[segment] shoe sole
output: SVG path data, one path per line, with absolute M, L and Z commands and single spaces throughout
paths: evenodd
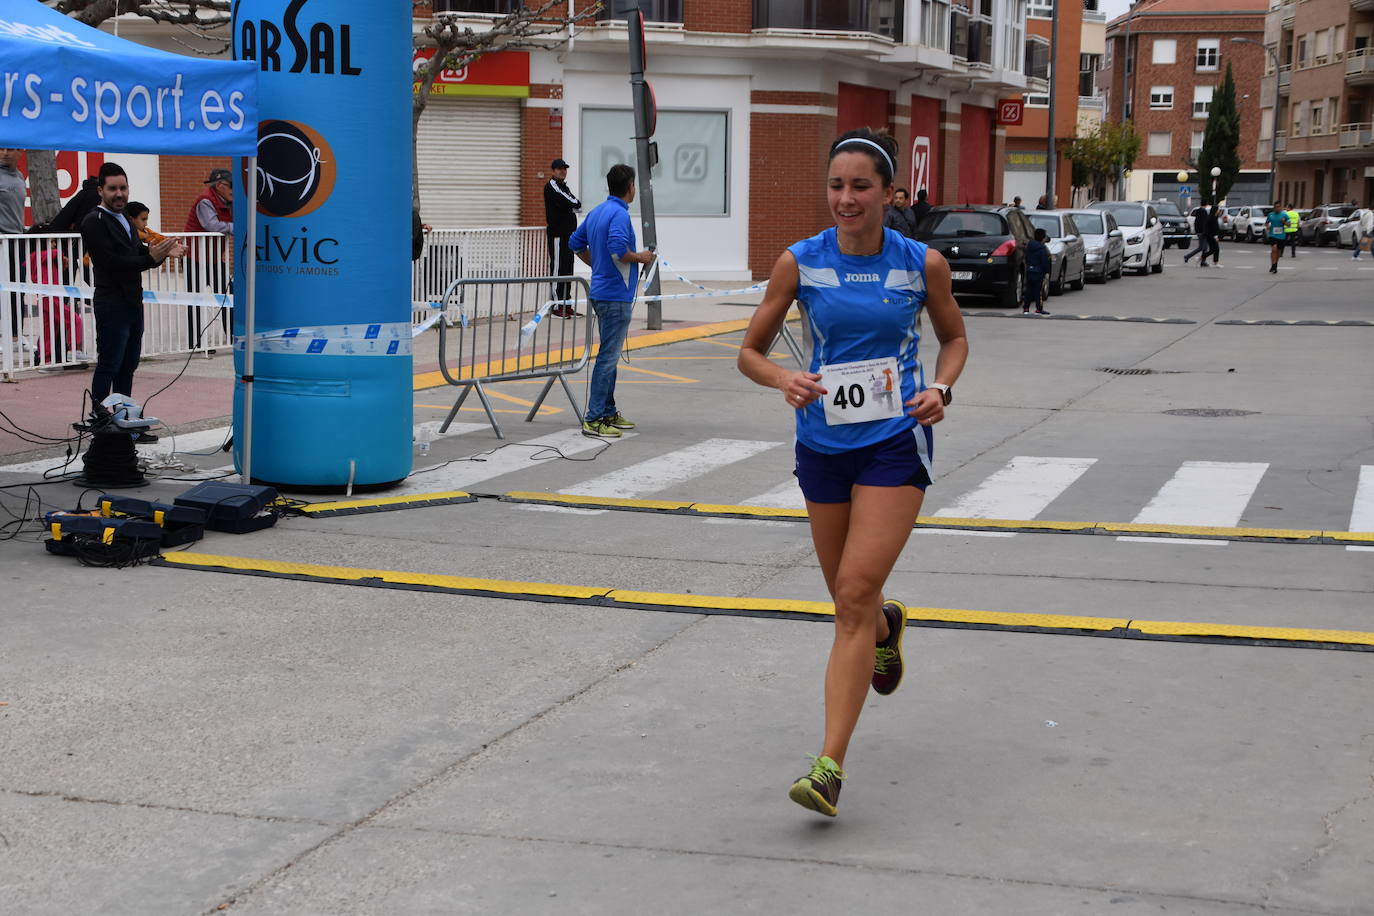
M 790 799 L 803 807 L 829 817 L 836 817 L 839 810 L 812 788 L 809 782 L 804 778 L 794 783 L 788 793 Z
M 902 642 L 907 623 L 908 610 L 904 604 L 895 600 L 889 599 L 884 601 L 884 606 L 890 604 L 899 608 L 902 612 L 902 626 L 898 632 L 897 643 L 895 647 L 898 654 L 898 658 L 902 660 L 902 672 L 890 689 L 885 692 L 873 688 L 878 695 L 888 696 L 895 692 L 900 685 L 904 676 L 905 670 L 904 657 L 902 653 Z
M 619 433 L 609 433 L 592 431 L 584 428 L 582 431 L 583 436 L 594 438 L 617 439 L 621 437 Z

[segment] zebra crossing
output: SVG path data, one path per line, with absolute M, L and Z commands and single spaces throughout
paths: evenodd
M 575 496 L 637 498 L 672 495 L 694 501 L 786 509 L 804 509 L 802 496 L 791 473 L 785 441 L 709 437 L 641 459 L 617 465 L 615 451 L 636 437 L 634 431 L 612 444 L 566 429 L 476 452 L 463 449 L 464 442 L 444 445 L 444 452 L 457 446 L 462 456 L 446 460 L 434 454 L 432 464 L 420 467 L 388 496 L 459 490 L 539 490 Z M 1034 520 L 1057 516 L 1045 514 L 1091 470 L 1103 471 L 1103 461 L 1092 457 L 1017 455 L 951 500 L 942 500 L 922 514 L 939 517 Z M 1130 519 L 1139 524 L 1215 527 L 1239 526 L 1271 466 L 1266 462 L 1183 461 Z M 169 438 L 148 456 L 168 460 L 196 454 L 211 463 L 230 432 L 222 427 L 176 437 L 174 454 Z M 1349 531 L 1374 531 L 1374 464 L 1359 467 L 1348 523 Z M 435 443 L 487 430 L 482 423 L 455 423 L 442 435 L 433 421 L 416 426 L 416 440 Z M 62 459 L 46 459 L 0 466 L 0 473 L 34 476 L 62 465 Z M 757 464 L 748 473 L 720 474 L 756 461 L 767 461 L 773 483 L 760 489 Z M 578 459 L 597 471 L 574 483 L 566 483 L 568 468 L 577 466 L 558 458 Z M 923 532 L 981 536 L 1017 537 L 1017 533 L 923 528 Z M 536 510 L 599 514 L 607 510 L 529 505 Z M 1119 536 L 1122 542 L 1169 543 L 1171 538 Z M 206 477 L 231 473 L 233 467 L 217 466 L 199 472 Z M 1182 542 L 1195 546 L 1224 544 L 1228 541 L 1189 538 Z M 1337 528 L 1339 522 L 1308 519 L 1306 527 Z M 558 467 L 560 487 L 548 484 L 550 462 Z M 1370 550 L 1374 547 L 1351 545 L 1346 550 Z M 503 477 L 497 487 L 482 486 Z

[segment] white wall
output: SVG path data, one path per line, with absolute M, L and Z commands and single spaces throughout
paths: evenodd
M 725 110 L 730 114 L 727 148 L 728 199 L 726 216 L 660 217 L 657 227 L 660 252 L 676 269 L 694 279 L 748 279 L 749 159 L 750 77 L 743 75 L 680 72 L 649 74 L 659 109 Z M 630 88 L 622 57 L 579 55 L 565 63 L 563 104 L 565 157 L 571 162 L 570 181 L 584 203 L 584 211 L 606 199 L 604 177 L 581 171 L 583 164 L 573 158 L 582 147 L 581 126 L 583 108 L 629 108 Z M 666 58 L 684 70 L 693 67 L 691 60 Z M 636 230 L 642 245 L 642 231 L 637 223 Z

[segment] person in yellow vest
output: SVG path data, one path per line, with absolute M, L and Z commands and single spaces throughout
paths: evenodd
M 1290 203 L 1285 210 L 1285 225 L 1286 241 L 1290 251 L 1290 257 L 1295 258 L 1298 239 L 1300 215 L 1294 204 Z

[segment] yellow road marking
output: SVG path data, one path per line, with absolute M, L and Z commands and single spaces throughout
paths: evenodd
M 634 372 L 646 374 L 672 381 L 676 383 L 685 383 L 689 384 L 699 382 L 699 380 L 671 374 L 628 364 L 620 364 L 618 367 L 618 372 Z
M 517 599 L 561 599 L 608 606 L 615 605 L 712 613 L 762 614 L 807 619 L 833 617 L 833 606 L 828 603 L 796 600 L 653 592 L 634 590 L 334 566 L 185 552 L 167 554 L 156 561 L 159 565 L 243 574 L 261 574 L 350 585 L 402 587 Z M 964 626 L 1021 631 L 1046 631 L 1127 638 L 1230 639 L 1310 645 L 1374 647 L 1374 633 L 1333 629 L 1289 628 L 1232 624 L 1134 620 L 1130 618 L 938 608 L 910 607 L 907 618 L 919 624 Z

